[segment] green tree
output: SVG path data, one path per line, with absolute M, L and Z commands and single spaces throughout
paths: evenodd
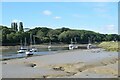
M 47 34 L 51 41 L 56 42 L 60 41 L 58 39 L 59 34 L 61 33 L 60 30 L 51 30 L 47 33 L 49 34 Z

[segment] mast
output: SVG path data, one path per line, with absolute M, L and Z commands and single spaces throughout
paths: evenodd
M 34 46 L 36 44 L 35 39 L 35 35 L 33 35 L 34 41 Z
M 22 38 L 20 41 L 20 45 L 22 46 Z
M 50 39 L 49 46 L 51 46 L 51 41 Z
M 32 47 L 32 34 L 30 34 L 30 44 Z
M 75 39 L 75 44 L 77 44 L 77 41 L 75 36 L 74 41 Z
M 72 37 L 71 39 L 71 45 L 73 42 Z
M 25 46 L 27 46 L 26 41 L 26 36 L 25 39 Z
M 88 44 L 91 43 L 90 37 L 88 37 Z

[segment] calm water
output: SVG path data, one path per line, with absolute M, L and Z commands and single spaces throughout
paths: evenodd
M 24 53 L 19 53 L 18 55 L 17 50 L 19 49 L 11 48 L 13 49 L 2 50 L 2 54 L 1 52 L 2 56 L 2 59 L 17 58 L 24 57 L 27 55 Z M 38 50 L 38 52 L 34 52 L 34 56 L 40 55 L 53 54 L 55 51 L 68 50 L 68 47 L 52 47 L 49 51 L 48 48 L 37 48 Z

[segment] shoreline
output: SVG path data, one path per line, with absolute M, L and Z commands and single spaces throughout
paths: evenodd
M 118 53 L 116 52 L 107 52 L 103 50 L 99 49 L 93 49 L 89 50 L 71 50 L 62 52 L 58 52 L 52 55 L 36 56 L 30 57 L 26 59 L 24 58 L 19 59 L 15 59 L 4 61 L 2 61 L 3 71 L 3 78 L 39 78 L 44 78 L 42 77 L 51 78 L 75 78 L 81 78 L 85 77 L 92 78 L 98 77 L 99 78 L 104 78 L 106 74 L 108 76 L 106 77 L 112 78 L 110 77 L 114 78 L 118 77 L 117 71 L 118 65 Z M 108 69 L 109 71 L 109 72 L 107 71 Z M 103 71 L 105 72 L 100 72 Z M 87 74 L 90 73 L 92 74 Z M 23 71 L 24 70 L 26 71 Z
M 2 50 L 7 49 L 16 48 L 16 49 L 20 48 L 21 45 L 18 45 L 14 46 L 0 46 L 0 49 L 4 49 Z M 31 45 L 37 48 L 46 48 L 50 45 L 48 44 L 40 44 L 36 45 Z M 52 47 L 69 47 L 69 44 L 52 44 Z M 86 44 L 74 44 L 80 47 L 86 47 L 88 45 Z M 97 46 L 93 44 L 94 47 L 98 47 Z M 29 47 L 30 47 L 30 46 L 29 45 Z

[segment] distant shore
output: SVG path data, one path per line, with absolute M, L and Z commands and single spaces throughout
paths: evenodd
M 13 48 L 17 49 L 21 47 L 21 45 L 17 45 L 15 46 L 0 46 L 0 50 L 1 49 L 5 50 L 3 49 L 9 49 Z M 36 45 L 32 45 L 33 47 L 40 48 L 48 48 L 49 44 L 40 44 Z M 70 45 L 68 44 L 52 44 L 51 47 L 68 47 Z M 81 48 L 88 48 L 86 46 L 88 45 L 86 44 L 74 44 Z M 97 47 L 98 46 L 93 44 L 93 47 Z M 27 46 L 30 47 L 32 46 Z

